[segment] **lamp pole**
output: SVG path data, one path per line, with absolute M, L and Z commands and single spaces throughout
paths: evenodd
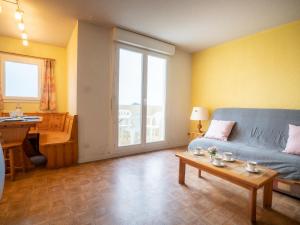
M 199 133 L 203 133 L 202 129 L 201 131 L 202 127 L 201 121 L 200 119 L 198 124 L 197 128 L 198 126 L 198 131 Z

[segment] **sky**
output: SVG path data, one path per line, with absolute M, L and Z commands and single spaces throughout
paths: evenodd
M 123 49 L 120 49 L 119 66 L 119 104 L 124 105 L 141 104 L 142 85 L 142 67 L 143 55 L 140 53 L 127 50 Z M 165 101 L 165 90 L 166 68 L 166 59 L 152 56 L 147 56 L 148 67 L 147 70 L 147 105 L 163 105 Z

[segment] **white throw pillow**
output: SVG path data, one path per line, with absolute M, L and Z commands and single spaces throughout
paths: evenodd
M 225 141 L 227 141 L 228 137 L 230 134 L 233 127 L 235 123 L 235 121 L 228 121 L 216 120 L 212 120 L 210 124 L 209 128 L 204 137 L 207 138 L 215 139 Z
M 300 155 L 300 126 L 296 126 L 291 124 L 289 124 L 289 135 L 285 150 L 283 152 L 291 154 Z

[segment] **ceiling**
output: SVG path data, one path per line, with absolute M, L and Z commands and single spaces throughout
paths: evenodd
M 30 40 L 62 46 L 66 46 L 77 18 L 86 21 L 108 27 L 118 26 L 157 38 L 174 44 L 190 52 L 196 51 L 224 42 L 286 23 L 300 19 L 300 0 L 20 0 L 21 7 L 25 12 L 24 19 L 26 27 Z M 2 2 L 3 10 L 0 16 L 0 35 L 19 37 L 20 33 L 17 29 L 16 22 L 13 17 L 15 6 Z

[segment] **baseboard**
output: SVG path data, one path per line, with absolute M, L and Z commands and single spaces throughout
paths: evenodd
M 172 149 L 183 149 L 188 147 L 185 144 L 184 146 L 180 145 L 181 146 L 160 147 L 162 148 L 152 149 L 145 149 L 141 151 L 122 152 L 118 153 L 114 152 L 108 153 L 104 153 L 97 155 L 92 155 L 89 157 L 82 157 L 82 159 L 78 161 L 79 164 L 92 162 L 104 160 L 109 159 L 124 157 L 129 156 L 143 154 L 158 151 Z

